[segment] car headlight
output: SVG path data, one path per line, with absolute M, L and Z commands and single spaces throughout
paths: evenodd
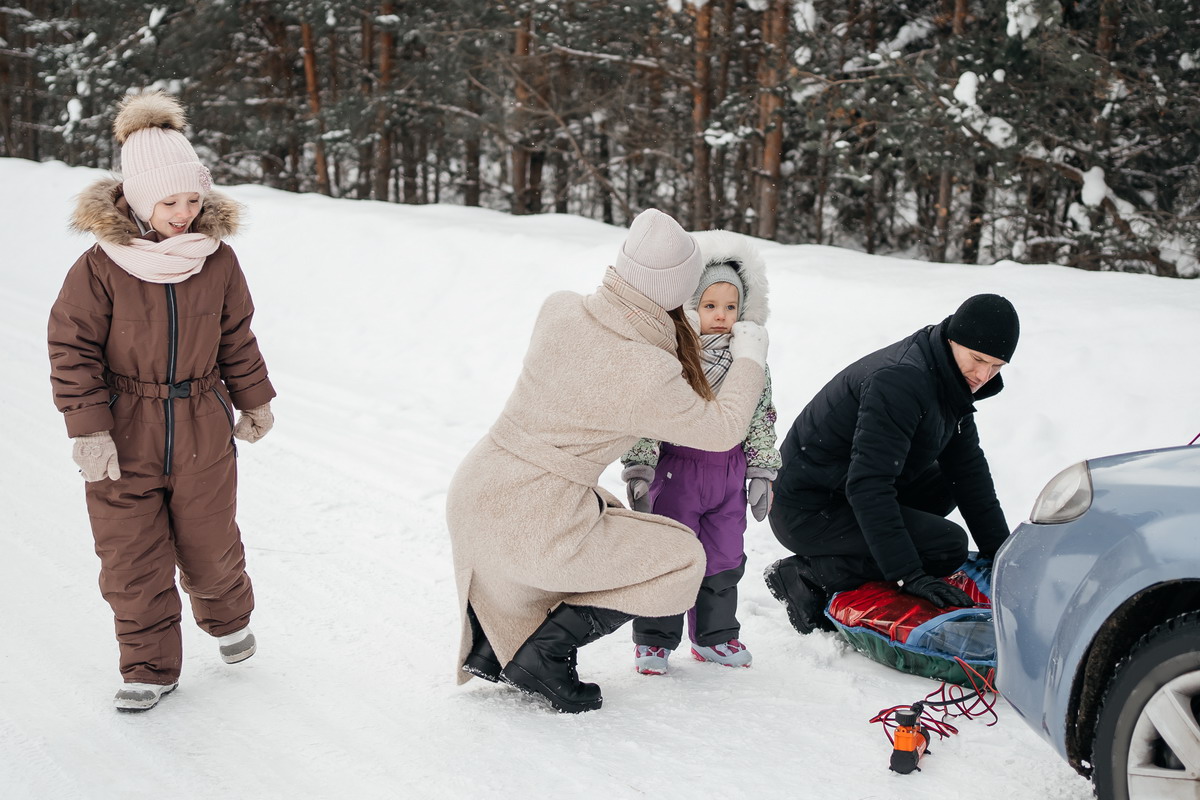
M 1076 519 L 1085 513 L 1091 505 L 1093 495 L 1090 473 L 1086 462 L 1080 462 L 1063 470 L 1050 480 L 1037 498 L 1030 516 L 1030 522 L 1044 524 L 1064 523 Z

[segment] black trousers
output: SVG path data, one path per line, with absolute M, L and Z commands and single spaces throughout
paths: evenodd
M 703 578 L 695 606 L 687 612 L 691 641 L 699 645 L 710 647 L 739 637 L 740 627 L 736 614 L 738 597 L 737 586 L 744 573 L 746 560 L 744 555 L 740 566 Z M 665 617 L 635 618 L 633 625 L 633 642 L 640 645 L 677 649 L 682 640 L 684 614 Z
M 856 588 L 866 582 L 885 579 L 872 555 L 852 509 L 847 502 L 841 501 L 820 509 L 794 509 L 777 502 L 770 514 L 770 524 L 777 539 L 785 548 L 803 558 L 810 566 L 812 575 L 831 593 Z M 951 487 L 935 464 L 897 494 L 901 516 L 927 573 L 936 577 L 948 576 L 965 562 L 968 549 L 968 538 L 964 528 L 944 518 L 956 508 Z

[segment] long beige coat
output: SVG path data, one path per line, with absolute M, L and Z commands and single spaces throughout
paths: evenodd
M 718 401 L 704 402 L 683 378 L 678 358 L 648 342 L 604 296 L 559 292 L 547 299 L 536 323 L 520 377 L 499 420 L 462 462 L 447 492 L 447 521 L 452 541 L 462 623 L 459 667 L 472 644 L 466 609 L 469 602 L 502 664 L 507 662 L 559 602 L 614 609 L 639 616 L 662 616 L 681 613 L 693 606 L 706 564 L 703 549 L 690 529 L 665 517 L 631 511 L 598 485 L 599 474 L 643 435 L 706 450 L 725 451 L 742 441 L 763 387 L 763 369 L 751 359 L 737 359 L 728 373 Z M 457 671 L 460 684 L 470 675 Z

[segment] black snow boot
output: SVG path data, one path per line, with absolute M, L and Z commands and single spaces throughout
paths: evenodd
M 527 693 L 545 698 L 554 709 L 562 713 L 579 713 L 599 709 L 602 704 L 601 690 L 596 684 L 580 682 L 577 672 L 577 649 L 611 632 L 633 617 L 629 615 L 607 609 L 560 604 L 518 650 L 500 675 L 504 681 Z
M 798 556 L 792 556 L 775 562 L 765 570 L 764 577 L 767 587 L 774 598 L 785 606 L 790 624 L 801 634 L 807 634 L 817 630 L 833 631 L 835 627 L 823 613 L 830 596 L 816 579 L 805 559 Z
M 472 608 L 468 605 L 467 613 L 472 632 L 473 642 L 461 668 L 464 671 L 474 676 L 494 683 L 500 680 L 501 666 Z

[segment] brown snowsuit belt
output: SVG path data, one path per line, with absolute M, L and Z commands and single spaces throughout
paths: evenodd
M 605 466 L 571 454 L 545 441 L 526 431 L 507 416 L 502 415 L 493 426 L 489 432 L 492 439 L 498 446 L 523 460 L 574 483 L 590 487 L 595 485 L 598 474 Z
M 110 372 L 105 373 L 106 384 L 117 392 L 150 398 L 163 399 L 185 398 L 206 392 L 220 380 L 219 367 L 214 367 L 211 372 L 201 378 L 184 380 L 171 384 L 164 384 L 144 382 Z

